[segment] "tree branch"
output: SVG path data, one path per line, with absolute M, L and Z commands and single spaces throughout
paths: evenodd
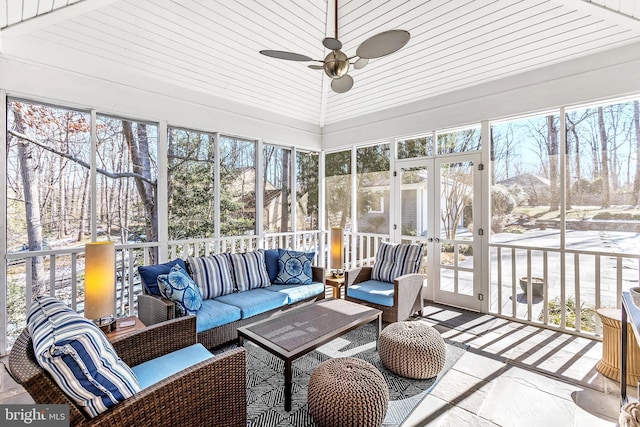
M 90 164 L 69 154 L 61 152 L 19 132 L 12 130 L 8 130 L 8 133 L 19 139 L 29 142 L 43 149 L 70 160 L 85 168 L 90 169 Z M 155 186 L 156 182 L 139 174 L 127 172 L 112 173 L 97 167 L 96 171 L 101 174 L 113 179 L 126 178 L 134 178 L 143 180 L 153 186 Z

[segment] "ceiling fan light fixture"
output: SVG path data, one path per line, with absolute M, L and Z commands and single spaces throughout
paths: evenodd
M 324 70 L 328 77 L 334 79 L 338 79 L 346 75 L 349 69 L 349 65 L 348 57 L 344 53 L 339 50 L 334 50 L 327 55 L 324 60 Z

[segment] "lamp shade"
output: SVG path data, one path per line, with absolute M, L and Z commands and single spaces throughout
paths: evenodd
M 115 246 L 113 242 L 93 242 L 85 244 L 85 297 L 84 314 L 86 318 L 95 320 L 115 315 Z
M 343 268 L 344 256 L 344 229 L 337 227 L 331 228 L 330 247 L 330 260 L 331 268 L 337 269 L 341 270 Z

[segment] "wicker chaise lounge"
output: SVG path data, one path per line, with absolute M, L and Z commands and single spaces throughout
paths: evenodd
M 65 394 L 47 372 L 43 370 L 35 359 L 31 337 L 25 328 L 15 343 L 9 356 L 9 371 L 13 378 L 26 389 L 36 403 L 70 405 L 70 426 L 227 426 L 246 427 L 246 354 L 244 348 L 238 348 L 196 364 L 144 389 L 94 418 L 90 418 L 72 401 Z M 164 322 L 119 338 L 113 341 L 114 348 L 122 360 L 130 366 L 137 365 L 196 343 L 196 318 L 191 316 Z

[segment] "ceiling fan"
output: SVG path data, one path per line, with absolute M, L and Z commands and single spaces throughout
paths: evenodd
M 360 69 L 367 65 L 370 59 L 382 57 L 398 51 L 408 43 L 411 34 L 407 31 L 395 29 L 376 34 L 364 41 L 356 50 L 356 55 L 349 57 L 342 51 L 342 44 L 338 38 L 338 0 L 335 0 L 335 37 L 325 37 L 322 42 L 324 47 L 331 50 L 323 60 L 315 60 L 306 55 L 276 50 L 261 50 L 260 54 L 279 59 L 304 62 L 318 62 L 323 65 L 312 64 L 307 67 L 316 70 L 323 70 L 332 79 L 331 84 L 332 90 L 337 93 L 344 93 L 352 88 L 354 81 L 352 77 L 347 74 L 351 65 L 356 69 Z

